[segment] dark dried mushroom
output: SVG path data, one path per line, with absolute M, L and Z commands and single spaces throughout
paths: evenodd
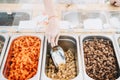
M 84 56 L 86 68 L 86 72 L 88 75 L 89 76 L 94 79 L 97 80 L 114 80 L 116 79 L 120 76 L 118 64 L 116 58 L 112 44 L 112 42 L 110 40 L 101 38 L 94 37 L 93 39 L 88 39 L 84 40 L 83 45 L 84 52 Z

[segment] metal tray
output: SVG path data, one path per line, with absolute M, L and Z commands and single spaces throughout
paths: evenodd
M 81 27 L 82 23 L 82 16 L 81 18 L 82 14 L 80 11 L 73 10 L 75 11 L 63 11 L 62 14 L 62 19 L 69 22 L 71 25 L 69 28 L 69 29 L 78 27 L 79 29 Z
M 2 51 L 0 55 L 0 67 L 1 69 L 2 62 L 6 51 L 8 42 L 9 40 L 9 36 L 4 34 L 0 34 L 0 38 L 3 42 L 4 40 L 4 45 L 2 49 Z
M 82 19 L 82 21 L 84 29 L 91 29 L 89 30 L 94 29 L 103 29 L 105 23 L 106 24 L 107 24 L 107 20 L 105 16 L 104 12 L 96 11 L 85 11 L 81 14 L 83 14 Z M 91 26 L 86 27 L 85 25 L 85 22 L 88 23 L 88 21 Z M 98 25 L 99 22 L 99 25 L 101 22 L 101 26 L 100 24 L 99 27 L 95 26 Z M 91 23 L 90 21 L 91 19 Z M 97 24 L 96 23 L 97 20 Z
M 83 46 L 83 42 L 84 40 L 89 38 L 93 39 L 93 37 L 102 38 L 106 40 L 110 40 L 113 46 L 115 54 L 117 61 L 119 69 L 118 72 L 119 73 L 118 77 L 119 75 L 118 79 L 115 80 L 119 80 L 120 78 L 120 62 L 118 54 L 117 49 L 115 45 L 115 43 L 112 35 L 104 35 L 104 36 L 99 34 L 95 34 L 89 35 L 91 34 L 87 34 L 85 35 L 81 35 L 80 37 L 80 41 L 82 54 L 82 62 L 84 63 L 82 63 L 84 75 L 84 80 L 94 80 L 94 79 L 88 76 L 86 72 L 85 66 L 84 55 Z
M 77 75 L 74 79 L 71 80 L 79 80 L 79 79 L 83 80 L 82 71 L 81 61 L 81 57 L 80 53 L 79 48 L 78 36 L 65 34 L 61 34 L 60 38 L 59 39 L 58 44 L 62 47 L 64 51 L 68 50 L 70 48 L 74 49 L 77 54 L 75 54 L 76 58 L 77 72 L 78 70 Z M 45 74 L 47 62 L 47 54 L 49 50 L 49 46 L 47 42 L 47 38 L 45 41 L 45 45 L 43 58 L 42 67 L 41 79 L 39 80 L 53 80 L 51 78 L 47 77 L 46 72 Z
M 21 36 L 33 36 L 37 37 L 41 40 L 40 51 L 40 55 L 38 63 L 38 67 L 36 68 L 38 68 L 36 74 L 31 78 L 28 80 L 39 80 L 41 71 L 42 55 L 43 50 L 43 46 L 44 36 L 39 34 L 40 35 L 32 34 L 25 34 L 27 35 L 23 34 L 25 35 L 15 35 L 11 37 L 9 45 L 6 53 L 5 58 L 3 62 L 3 64 L 1 68 L 0 77 L 0 79 L 5 80 L 6 80 L 8 79 L 4 77 L 3 73 L 5 65 L 9 51 L 13 40 L 14 40 Z
M 108 13 L 107 11 L 108 21 L 109 19 L 109 24 L 115 29 L 120 29 L 120 11 L 109 11 Z
M 30 14 L 25 12 L 21 12 L 19 11 L 17 12 L 13 12 L 9 14 L 6 12 L 0 12 L 0 26 L 18 26 L 20 21 L 30 20 Z
M 117 48 L 117 50 L 119 54 L 119 60 L 120 58 L 120 42 L 117 41 L 120 39 L 120 34 L 116 34 L 115 33 L 114 38 Z

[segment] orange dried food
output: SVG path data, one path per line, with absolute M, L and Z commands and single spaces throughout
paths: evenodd
M 12 44 L 11 44 L 9 52 L 7 58 L 3 73 L 5 77 L 9 80 L 25 80 L 31 78 L 35 75 L 37 71 L 40 53 L 40 47 L 41 41 L 38 37 L 32 36 L 21 36 L 17 38 L 18 39 L 13 40 Z

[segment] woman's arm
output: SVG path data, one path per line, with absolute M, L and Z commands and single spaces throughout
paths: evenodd
M 57 15 L 56 14 L 54 1 L 53 3 L 53 0 L 44 0 L 44 6 L 46 11 L 49 16 Z
M 47 15 L 49 16 L 48 21 L 48 27 L 47 25 L 46 30 L 45 34 L 46 32 L 46 37 L 47 37 L 49 44 L 50 42 L 52 47 L 56 45 L 57 45 L 57 43 L 59 36 L 60 29 L 59 26 L 59 22 L 55 8 L 55 4 L 54 4 L 53 0 L 44 0 L 44 5 Z

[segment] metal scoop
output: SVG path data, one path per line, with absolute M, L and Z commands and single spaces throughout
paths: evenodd
M 56 67 L 57 68 L 58 68 L 60 64 L 65 64 L 66 63 L 65 58 L 64 52 L 62 48 L 59 46 L 55 46 L 52 48 L 51 49 L 50 53 L 53 60 L 54 64 Z

